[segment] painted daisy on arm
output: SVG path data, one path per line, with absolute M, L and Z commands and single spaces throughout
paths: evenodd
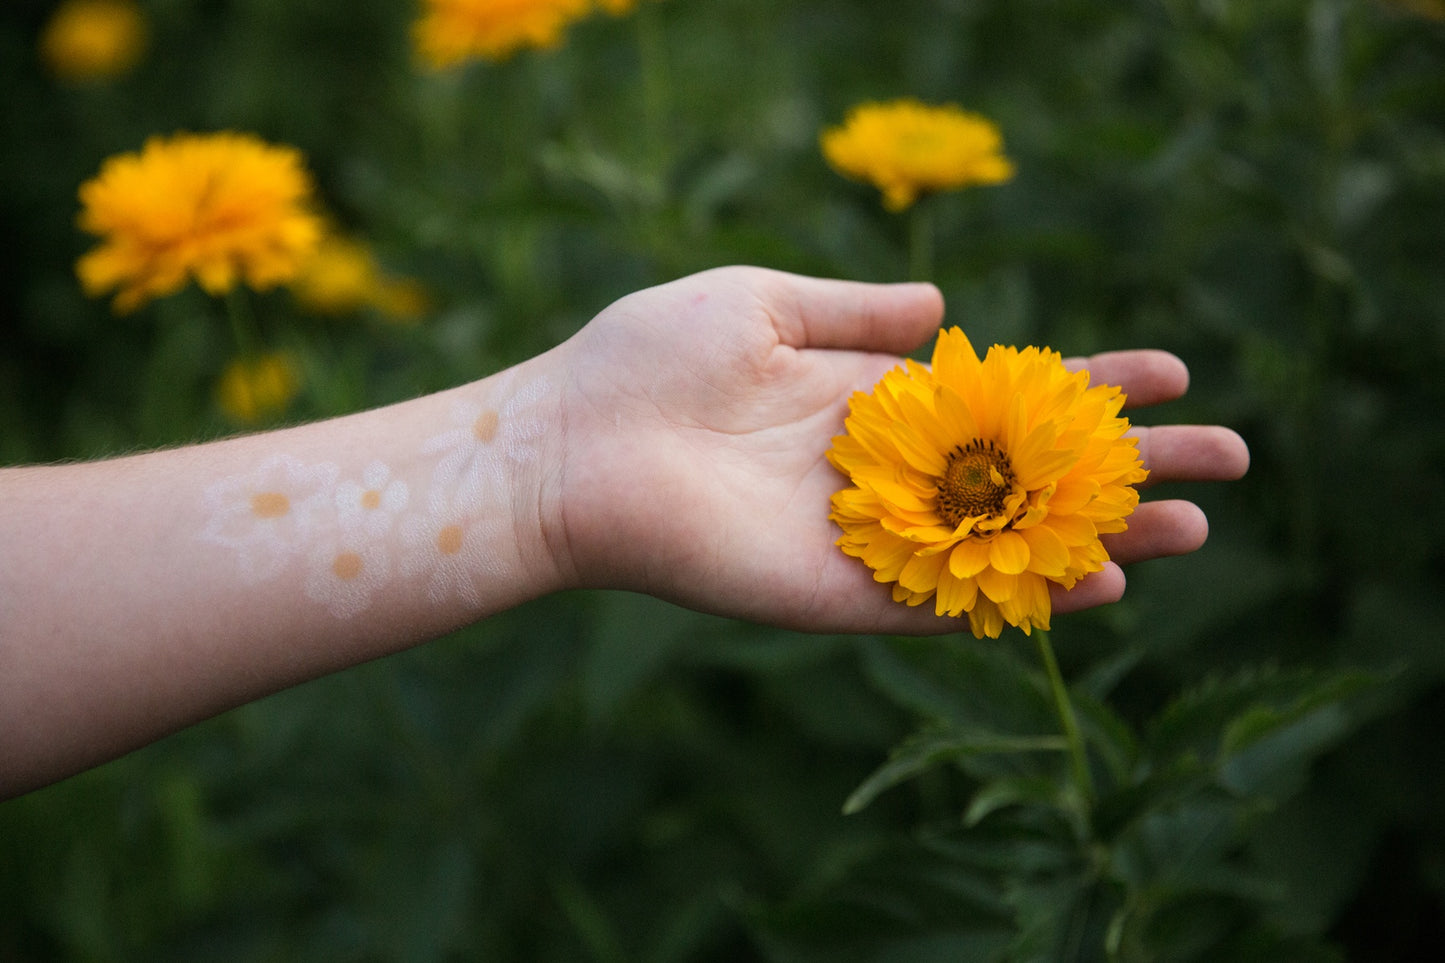
M 1091 386 L 1088 372 L 1069 372 L 1058 353 L 1046 349 L 994 346 L 981 361 L 960 328 L 940 332 L 930 368 L 911 361 L 887 374 L 871 394 L 854 393 L 844 434 L 835 438 L 827 457 L 852 483 L 832 497 L 832 519 L 843 529 L 837 545 L 873 569 L 875 581 L 893 584 L 893 599 L 915 606 L 933 600 L 938 615 L 967 615 L 975 637 L 999 637 L 1004 625 L 1048 630 L 1051 611 L 1049 581 L 1070 589 L 1082 576 L 1102 569 L 1109 556 L 1099 536 L 1123 531 L 1139 497 L 1134 487 L 1147 476 L 1127 419 L 1119 415 L 1126 398 L 1117 387 Z

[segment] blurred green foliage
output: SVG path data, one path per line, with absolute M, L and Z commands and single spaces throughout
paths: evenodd
M 407 44 L 409 0 L 146 0 L 152 47 L 138 71 L 112 84 L 64 85 L 44 73 L 34 46 L 52 3 L 11 0 L 0 14 L 0 245 L 0 463 L 91 457 L 229 432 L 210 392 L 231 350 L 219 308 L 192 290 L 123 318 L 81 295 L 71 267 L 90 242 L 74 228 L 76 185 L 153 133 L 232 128 L 303 148 L 335 219 L 370 243 L 388 269 L 423 280 L 437 308 L 421 326 L 308 318 L 283 291 L 253 299 L 269 340 L 301 355 L 309 383 L 291 418 L 325 417 L 468 381 L 550 347 L 626 291 L 729 261 L 861 279 L 899 279 L 908 269 L 908 225 L 821 162 L 816 135 L 858 101 L 903 96 L 959 103 L 997 120 L 1020 175 L 1006 186 L 931 198 L 937 283 L 975 342 L 1047 343 L 1069 354 L 1148 345 L 1174 349 L 1194 370 L 1192 394 L 1146 418 L 1230 423 L 1249 439 L 1255 464 L 1243 483 L 1158 491 L 1199 500 L 1213 518 L 1212 542 L 1197 556 L 1136 566 L 1123 604 L 1056 621 L 1055 640 L 1088 749 L 1090 785 L 1071 778 L 1047 681 L 1027 640 L 816 638 L 699 616 L 638 596 L 578 593 L 534 603 L 426 647 L 264 700 L 0 808 L 0 960 L 1304 960 L 1429 958 L 1445 936 L 1445 747 L 1442 573 L 1445 378 L 1445 25 L 1368 0 L 671 0 L 575 25 L 562 49 L 435 76 L 416 71 Z

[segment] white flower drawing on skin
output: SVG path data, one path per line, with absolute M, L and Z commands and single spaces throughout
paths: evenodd
M 312 551 L 308 559 L 305 588 L 307 596 L 325 605 L 336 618 L 351 618 L 368 608 L 377 589 L 384 584 L 391 572 L 390 558 L 384 544 L 364 538 L 358 538 L 359 530 L 347 531 L 343 529 L 326 539 Z
M 501 523 L 481 521 L 483 497 L 488 491 L 505 490 L 508 468 L 533 459 L 545 425 L 532 411 L 548 393 L 549 384 L 544 378 L 522 386 L 499 411 L 470 400 L 459 401 L 451 410 L 453 428 L 426 441 L 421 452 L 441 455 L 428 487 L 428 515 L 410 517 L 402 524 L 403 570 L 410 576 L 427 575 L 428 598 L 438 604 L 457 596 L 475 607 L 482 602 L 476 579 L 490 568 L 491 547 L 503 533 Z
M 351 618 L 369 607 L 373 595 L 390 575 L 392 567 L 387 537 L 409 500 L 408 488 L 402 480 L 392 478 L 390 467 L 373 460 L 363 471 L 360 481 L 348 480 L 337 485 L 332 499 L 333 517 L 324 525 L 318 527 L 318 541 L 308 556 L 305 590 L 308 597 L 324 604 L 337 618 Z
M 459 513 L 443 510 L 423 516 L 411 516 L 404 520 L 401 529 L 403 549 L 402 571 L 409 576 L 427 575 L 427 598 L 437 605 L 459 597 L 469 605 L 481 606 L 482 598 L 476 582 L 477 574 L 488 567 L 488 545 L 494 533 L 487 531 L 484 525 Z
M 523 463 L 535 456 L 537 440 L 543 435 L 544 423 L 531 412 L 548 393 L 549 383 L 544 379 L 539 379 L 522 387 L 499 411 L 470 400 L 459 401 L 452 407 L 451 420 L 455 427 L 428 440 L 421 449 L 424 454 L 443 454 L 430 480 L 429 497 L 434 506 L 438 501 L 470 511 L 480 504 L 483 493 L 504 483 L 506 465 Z
M 360 481 L 347 480 L 337 486 L 334 501 L 338 516 L 338 522 L 343 530 L 361 529 L 372 540 L 384 538 L 389 532 L 399 515 L 408 505 L 409 491 L 405 482 L 392 478 L 390 468 L 379 461 L 373 461 L 364 469 Z
M 326 510 L 338 470 L 334 464 L 305 465 L 290 455 L 275 455 L 247 474 L 224 479 L 208 487 L 204 493 L 209 519 L 200 536 L 205 540 L 234 550 L 244 578 L 254 583 L 277 575 L 300 550 Z

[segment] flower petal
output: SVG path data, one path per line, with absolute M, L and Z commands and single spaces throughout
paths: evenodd
M 987 541 L 976 538 L 965 538 L 954 547 L 949 559 L 949 570 L 956 578 L 972 578 L 989 565 L 990 547 Z
M 1019 576 L 1015 574 L 1003 573 L 991 568 L 984 568 L 976 577 L 981 592 L 991 600 L 997 603 L 1006 601 L 1012 598 L 1018 584 Z
M 1018 533 L 1011 531 L 1002 531 L 990 541 L 989 563 L 997 571 L 1008 574 L 1017 574 L 1025 571 L 1028 566 L 1030 555 L 1029 543 Z

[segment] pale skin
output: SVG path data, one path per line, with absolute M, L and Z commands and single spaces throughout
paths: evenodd
M 573 338 L 543 355 L 481 381 L 380 409 L 309 425 L 88 464 L 10 468 L 0 475 L 0 799 L 45 785 L 252 699 L 415 645 L 526 601 L 574 586 L 634 590 L 710 613 L 816 632 L 927 634 L 967 631 L 967 623 L 895 603 L 862 563 L 837 550 L 828 497 L 845 482 L 823 457 L 855 390 L 867 390 L 906 353 L 929 341 L 943 320 L 943 300 L 932 285 L 875 285 L 805 278 L 754 268 L 721 268 L 637 293 L 610 306 Z M 1207 520 L 1191 502 L 1158 499 L 1140 504 L 1125 533 L 1107 537 L 1113 563 L 1052 599 L 1056 615 L 1116 601 L 1125 589 L 1120 565 L 1194 551 L 1206 540 Z M 1216 425 L 1136 428 L 1150 481 L 1237 479 L 1248 466 L 1248 451 L 1236 433 Z M 1124 351 L 1070 362 L 1127 391 L 1132 408 L 1178 398 L 1188 386 L 1187 368 L 1164 351 Z M 364 530 L 335 520 L 362 517 L 378 523 Z

